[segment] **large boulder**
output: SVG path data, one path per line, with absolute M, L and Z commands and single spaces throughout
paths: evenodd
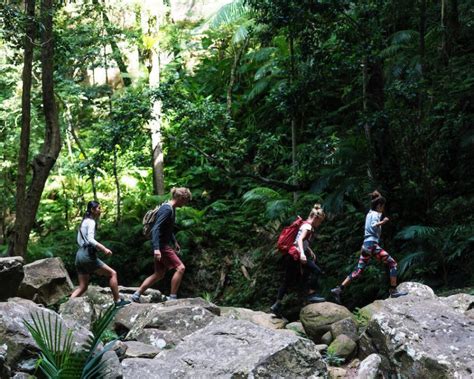
M 162 377 L 188 378 L 201 377 L 225 378 L 264 377 L 325 377 L 327 372 L 326 365 L 312 342 L 298 337 L 293 334 L 282 333 L 259 326 L 247 321 L 220 317 L 215 319 L 205 327 L 187 336 L 175 349 L 163 351 L 153 359 L 126 359 L 122 361 L 124 379 L 131 378 L 149 379 L 157 377 L 157 373 Z
M 44 315 L 47 321 L 50 316 L 54 326 L 55 317 L 57 317 L 62 327 L 62 337 L 63 339 L 67 330 L 73 330 L 73 335 L 74 349 L 79 350 L 86 341 L 89 335 L 89 331 L 77 324 L 69 320 L 65 320 L 51 310 L 39 306 L 33 302 L 27 300 L 15 301 L 18 299 L 12 299 L 8 302 L 4 302 L 0 303 L 0 344 L 6 353 L 6 359 L 4 365 L 9 367 L 13 371 L 17 371 L 17 369 L 33 358 L 36 358 L 39 349 L 26 327 L 24 321 L 32 322 L 32 314 L 39 316 Z
M 337 336 L 333 342 L 329 345 L 328 349 L 328 353 L 329 353 L 338 357 L 346 359 L 350 357 L 354 352 L 357 346 L 353 340 L 347 336 L 343 334 Z
M 303 308 L 300 313 L 300 320 L 304 328 L 307 335 L 316 343 L 320 343 L 322 336 L 331 329 L 331 324 L 349 317 L 353 317 L 352 313 L 346 308 L 340 305 L 328 302 L 324 302 L 322 303 L 317 303 L 308 305 Z
M 474 320 L 468 317 L 464 312 L 474 301 L 474 296 L 469 295 L 457 296 L 457 300 L 429 296 L 429 291 L 414 291 L 403 297 L 381 301 L 376 301 L 360 310 L 368 319 L 368 324 L 359 341 L 360 358 L 364 358 L 373 353 L 377 353 L 382 357 L 381 368 L 387 374 L 394 373 L 402 377 L 435 378 L 471 377 L 474 370 L 474 354 L 472 348 L 474 344 Z M 400 288 L 407 288 L 406 284 Z
M 132 304 L 119 312 L 115 320 L 114 329 L 121 334 L 126 333 L 126 340 L 135 340 L 161 348 L 169 348 L 174 346 L 180 342 L 183 337 L 195 331 L 204 327 L 217 316 L 207 309 L 209 308 L 213 309 L 211 303 L 204 304 L 202 299 L 194 302 L 189 299 L 185 300 L 169 301 L 162 304 Z
M 274 316 L 271 314 L 260 311 L 254 311 L 250 309 L 245 308 L 233 307 L 220 307 L 222 316 L 231 318 L 249 321 L 261 326 L 271 329 L 284 329 L 288 321 Z
M 0 283 L 3 283 L 0 287 L 0 301 L 4 301 L 11 297 L 17 296 L 16 295 L 19 287 L 24 277 L 23 258 L 19 256 L 13 257 L 0 257 Z
M 359 367 L 357 373 L 357 379 L 377 379 L 379 372 L 379 368 L 381 361 L 381 357 L 377 354 L 372 354 L 367 357 L 361 362 L 360 361 Z
M 71 298 L 66 302 L 60 305 L 59 312 L 64 319 L 68 319 L 76 322 L 85 328 L 90 330 L 92 323 L 96 318 L 95 311 L 93 307 L 90 303 L 88 297 L 80 297 L 76 298 Z
M 45 258 L 47 259 L 38 260 L 27 265 L 23 266 L 25 275 L 18 292 L 18 296 L 40 303 L 47 305 L 53 305 L 65 297 L 69 296 L 74 287 L 61 259 L 59 258 Z
M 332 324 L 330 328 L 332 337 L 333 339 L 343 334 L 347 336 L 356 342 L 358 339 L 358 330 L 357 325 L 352 317 L 348 317 Z
M 162 350 L 155 346 L 136 341 L 126 341 L 127 348 L 124 358 L 153 358 Z

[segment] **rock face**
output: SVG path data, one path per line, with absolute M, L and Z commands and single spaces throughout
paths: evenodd
M 221 312 L 223 317 L 229 317 L 235 319 L 245 320 L 270 329 L 283 329 L 287 323 L 287 321 L 283 319 L 275 317 L 271 314 L 259 311 L 254 311 L 246 308 L 230 307 L 221 307 Z
M 332 342 L 328 348 L 328 352 L 336 355 L 339 357 L 346 359 L 350 357 L 355 350 L 357 346 L 353 340 L 347 336 L 343 334 L 337 336 L 335 340 Z
M 312 342 L 298 337 L 292 334 L 282 333 L 264 328 L 247 321 L 222 318 L 215 318 L 209 325 L 187 336 L 175 349 L 163 351 L 152 360 L 140 359 L 126 359 L 122 361 L 124 379 L 133 378 L 147 379 L 156 378 L 158 372 L 161 377 L 174 378 L 214 377 L 213 378 L 232 377 L 236 378 L 253 377 L 324 377 L 327 371 L 326 366 L 315 346 Z
M 16 295 L 19 287 L 24 277 L 23 258 L 19 256 L 13 257 L 0 257 L 0 283 L 3 283 L 0 287 L 0 301 L 4 301 L 11 297 L 17 296 Z
M 88 297 L 71 298 L 65 303 L 61 304 L 59 312 L 64 319 L 73 320 L 85 328 L 90 329 L 92 323 L 96 318 L 95 311 L 93 307 L 90 303 Z
M 25 275 L 18 292 L 18 296 L 40 303 L 47 305 L 53 305 L 63 298 L 70 295 L 73 285 L 61 259 L 59 258 L 45 258 L 47 259 L 38 260 L 30 264 L 23 266 Z
M 358 337 L 358 331 L 357 326 L 355 322 L 351 316 L 347 318 L 343 319 L 332 324 L 330 329 L 331 331 L 332 338 L 335 338 L 343 334 L 347 336 L 353 340 L 353 341 L 357 341 Z
M 463 294 L 447 298 L 431 297 L 430 288 L 416 283 L 417 290 L 404 297 L 382 301 L 376 301 L 360 310 L 369 318 L 368 324 L 360 340 L 360 357 L 364 358 L 373 353 L 378 353 L 382 358 L 381 369 L 387 373 L 396 373 L 402 377 L 419 378 L 458 378 L 471 377 L 474 372 L 474 322 L 466 313 L 474 302 L 474 296 Z M 414 288 L 414 284 L 405 284 L 400 288 Z
M 379 367 L 381 362 L 380 356 L 376 354 L 371 354 L 360 363 L 357 374 L 357 379 L 376 379 L 379 371 Z
M 300 313 L 300 320 L 302 323 L 306 333 L 315 343 L 320 343 L 322 336 L 331 329 L 331 324 L 343 319 L 350 317 L 353 317 L 352 313 L 346 308 L 340 305 L 327 302 L 311 304 L 304 307 Z
M 182 299 L 184 300 L 169 301 L 162 304 L 133 304 L 121 310 L 116 318 L 114 328 L 121 334 L 127 331 L 126 340 L 135 340 L 161 348 L 171 348 L 180 342 L 183 337 L 195 331 L 204 327 L 217 316 L 207 309 L 214 309 L 215 306 L 203 300 Z
M 53 320 L 56 315 L 53 311 L 36 305 L 33 301 L 23 300 L 18 302 L 13 298 L 12 301 L 0 303 L 0 346 L 6 353 L 6 357 L 4 365 L 9 367 L 12 371 L 16 371 L 24 362 L 36 357 L 36 354 L 39 350 L 26 327 L 23 320 L 31 321 L 31 314 L 44 314 L 47 318 L 50 314 Z M 77 324 L 73 323 L 58 316 L 62 326 L 63 334 L 69 329 L 73 331 L 74 348 L 79 349 L 86 340 L 89 334 L 88 330 L 81 327 Z

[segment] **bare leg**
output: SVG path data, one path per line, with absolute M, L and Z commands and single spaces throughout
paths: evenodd
M 182 263 L 181 265 L 177 267 L 175 272 L 173 275 L 171 282 L 171 288 L 170 295 L 176 295 L 179 289 L 185 271 L 185 267 Z
M 142 294 L 150 287 L 155 283 L 163 278 L 165 274 L 165 269 L 163 268 L 157 268 L 155 264 L 155 272 L 144 280 L 137 292 L 141 295 Z
M 85 293 L 88 287 L 90 276 L 89 274 L 78 274 L 79 287 L 75 289 L 71 295 L 71 298 L 79 297 Z
M 109 278 L 109 287 L 111 288 L 113 296 L 115 302 L 119 301 L 120 297 L 119 298 L 118 284 L 117 275 L 116 271 L 107 265 L 104 265 L 99 269 L 95 271 L 96 274 L 104 276 Z

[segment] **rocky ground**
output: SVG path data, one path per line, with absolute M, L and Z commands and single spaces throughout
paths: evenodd
M 273 315 L 244 308 L 219 307 L 200 298 L 165 301 L 159 291 L 151 290 L 143 297 L 143 303 L 130 305 L 120 310 L 111 326 L 115 332 L 123 337 L 105 357 L 107 364 L 105 378 L 141 378 L 247 377 L 376 378 L 465 378 L 474 376 L 474 296 L 462 293 L 446 297 L 437 297 L 428 286 L 417 283 L 403 283 L 398 287 L 409 291 L 409 295 L 401 298 L 376 301 L 354 314 L 343 306 L 327 302 L 309 305 L 302 308 L 299 322 L 290 323 Z M 22 321 L 29 320 L 34 313 L 56 314 L 48 307 L 56 309 L 64 330 L 74 330 L 74 347 L 80 349 L 88 335 L 91 324 L 101 312 L 111 304 L 110 290 L 91 286 L 86 296 L 69 300 L 57 307 L 57 303 L 71 292 L 72 285 L 61 261 L 55 257 L 24 265 L 21 258 L 0 258 L 0 378 L 20 378 L 35 377 L 35 363 L 39 350 Z M 134 288 L 121 288 L 122 295 L 127 299 L 134 292 Z

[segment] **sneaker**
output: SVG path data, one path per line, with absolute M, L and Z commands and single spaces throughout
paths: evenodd
M 397 291 L 396 289 L 394 290 L 390 290 L 389 293 L 389 297 L 392 298 L 397 298 L 403 296 L 408 295 L 408 292 L 404 291 Z
M 320 296 L 316 294 L 312 294 L 307 297 L 307 301 L 310 303 L 316 303 L 325 302 L 326 300 L 325 298 Z
M 136 293 L 135 293 L 131 296 L 131 300 L 136 303 L 140 303 L 140 294 Z
M 176 301 L 177 299 L 177 297 L 167 296 L 166 297 L 166 301 Z
M 128 305 L 131 304 L 131 301 L 126 300 L 122 298 L 122 299 L 118 300 L 120 301 L 115 302 L 115 307 L 123 307 Z
M 342 293 L 342 291 L 341 287 L 336 287 L 330 290 L 330 291 L 333 296 L 336 303 L 341 304 L 341 299 L 340 297 Z
M 282 307 L 280 303 L 275 302 L 270 308 L 270 311 L 278 317 L 282 317 L 281 316 Z

